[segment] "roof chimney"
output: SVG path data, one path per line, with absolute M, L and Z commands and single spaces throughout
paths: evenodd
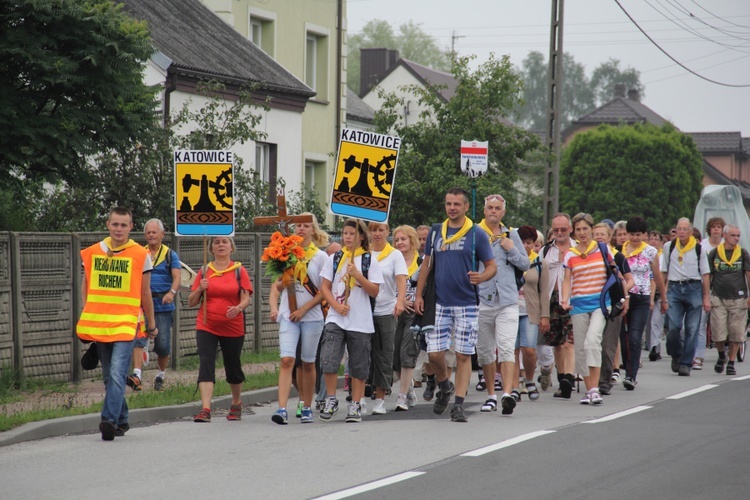
M 390 68 L 394 66 L 399 59 L 399 54 L 398 50 L 383 48 L 360 48 L 360 83 L 359 96 L 362 97 L 367 93 L 380 81 L 382 77 Z
M 630 100 L 637 101 L 635 102 L 640 102 L 639 90 L 635 89 L 629 89 L 627 94 L 627 98 Z
M 614 97 L 617 98 L 625 98 L 626 94 L 626 86 L 621 83 L 617 83 L 619 84 L 615 84 L 615 88 Z

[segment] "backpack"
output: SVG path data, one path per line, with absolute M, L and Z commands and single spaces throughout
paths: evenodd
M 368 274 L 371 262 L 371 258 L 372 256 L 370 252 L 365 252 L 362 256 L 361 267 L 361 271 L 365 279 L 368 279 Z M 331 281 L 335 279 L 336 270 L 337 270 L 340 262 L 343 257 L 343 250 L 339 250 L 334 254 L 333 267 L 333 275 Z M 371 305 L 371 311 L 374 311 L 376 299 L 376 297 L 369 297 Z
M 508 257 L 506 252 L 506 265 L 513 266 L 515 278 L 516 285 L 519 292 L 523 287 L 525 283 L 525 271 L 521 270 L 509 262 Z M 506 229 L 503 233 L 505 237 L 510 238 L 510 229 Z
M 606 268 L 607 278 L 600 297 L 600 307 L 606 319 L 613 319 L 622 314 L 625 297 L 625 292 L 623 283 L 620 277 L 618 268 L 614 261 L 614 256 L 612 257 L 613 261 L 610 263 L 607 258 L 609 254 L 607 245 L 603 243 L 598 243 L 601 254 Z M 607 313 L 605 297 L 609 293 L 611 304 L 611 310 Z

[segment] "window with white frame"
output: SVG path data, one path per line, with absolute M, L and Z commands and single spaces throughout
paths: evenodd
M 322 101 L 328 101 L 328 77 L 329 73 L 328 69 L 329 63 L 328 53 L 329 47 L 329 36 L 322 32 L 308 29 L 306 33 L 305 58 L 304 79 L 306 84 L 316 92 L 315 100 Z
M 249 19 L 248 37 L 250 41 L 272 57 L 274 57 L 275 47 L 275 14 L 253 9 L 250 14 Z

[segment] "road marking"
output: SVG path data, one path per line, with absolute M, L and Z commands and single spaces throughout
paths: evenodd
M 337 492 L 323 496 L 317 497 L 314 500 L 334 500 L 346 498 L 358 494 L 363 493 L 419 476 L 425 474 L 424 472 L 420 472 L 410 471 L 362 485 Z
M 556 432 L 552 430 L 544 430 L 542 431 L 538 431 L 526 434 L 491 445 L 472 451 L 463 454 L 460 456 L 469 457 L 476 457 L 526 441 L 544 435 Z
M 740 381 L 750 379 L 750 375 L 746 375 L 747 376 L 736 377 L 729 380 Z
M 665 398 L 666 399 L 676 400 L 680 399 L 702 392 L 706 391 L 713 388 L 718 387 L 718 385 L 709 384 L 681 393 Z
M 633 408 L 620 412 L 613 414 L 600 418 L 582 422 L 590 424 L 605 422 L 609 421 L 646 410 L 652 408 L 651 406 L 638 406 Z

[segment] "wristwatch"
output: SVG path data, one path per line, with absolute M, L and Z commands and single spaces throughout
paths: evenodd
M 174 294 L 175 295 L 179 294 L 178 293 L 178 290 L 170 289 L 170 292 Z

